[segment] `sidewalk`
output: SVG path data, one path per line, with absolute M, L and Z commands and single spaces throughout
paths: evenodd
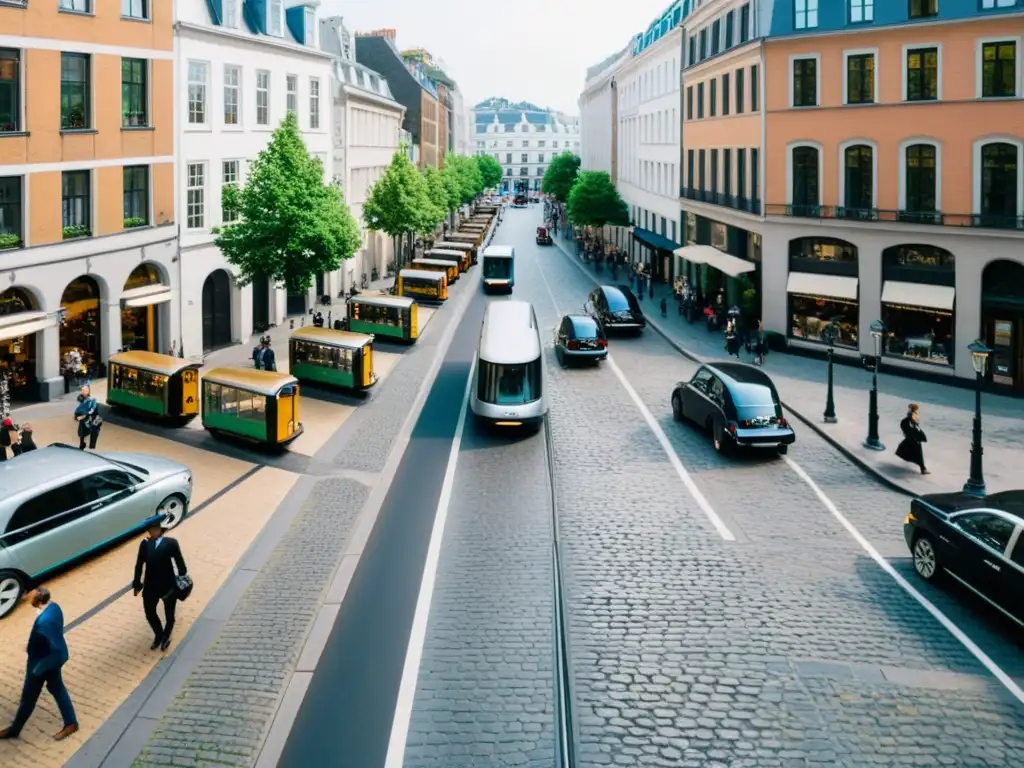
M 845 456 L 884 483 L 911 495 L 959 490 L 969 473 L 975 395 L 972 390 L 886 374 L 884 358 L 878 380 L 879 437 L 887 450 L 878 452 L 862 447 L 866 433 L 871 373 L 848 365 L 834 365 L 834 400 L 838 422 L 830 425 L 822 421 L 826 398 L 827 365 L 824 361 L 774 351 L 765 357 L 765 370 L 774 380 L 786 409 L 840 451 Z M 988 493 L 1024 487 L 1024 483 L 1016 475 L 1024 455 L 1024 402 L 1010 397 L 983 394 L 983 422 L 984 472 Z M 656 284 L 654 299 L 644 296 L 643 305 L 649 324 L 688 357 L 699 362 L 725 358 L 723 333 L 707 331 L 702 318 L 689 325 L 679 314 L 669 285 Z M 902 437 L 899 425 L 910 402 L 921 404 L 921 423 L 929 439 L 923 448 L 930 475 L 922 476 L 917 469 L 893 454 Z M 571 256 L 572 246 L 557 238 L 569 258 L 595 278 L 611 282 L 607 268 L 600 276 L 577 256 Z M 659 304 L 663 296 L 668 298 L 669 317 L 661 318 Z M 625 274 L 620 271 L 618 283 L 626 282 Z M 741 351 L 744 362 L 751 358 Z

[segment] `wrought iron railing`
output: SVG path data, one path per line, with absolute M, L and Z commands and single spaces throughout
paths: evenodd
M 839 219 L 870 222 L 889 222 L 958 227 L 1024 230 L 1024 216 L 982 213 L 968 214 L 954 214 L 942 212 L 894 210 L 806 204 L 767 204 L 765 208 L 765 215 L 820 219 Z
M 721 192 L 683 187 L 680 191 L 680 197 L 687 199 L 722 206 L 736 210 L 761 215 L 761 201 L 755 198 L 725 194 Z

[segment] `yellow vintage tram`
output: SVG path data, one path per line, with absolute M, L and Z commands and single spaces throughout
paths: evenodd
M 286 445 L 301 435 L 299 382 L 295 377 L 287 374 L 246 368 L 224 367 L 206 372 L 202 379 L 202 425 L 215 436 L 229 435 L 272 447 Z
M 454 258 L 450 260 L 435 257 L 438 251 L 432 250 L 426 253 L 423 258 L 413 260 L 411 264 L 413 269 L 443 272 L 446 276 L 449 285 L 457 281 L 459 277 L 460 271 L 458 260 L 462 256 L 457 252 L 451 252 Z
M 397 296 L 412 297 L 419 301 L 442 303 L 446 301 L 448 296 L 446 275 L 440 272 L 411 269 L 404 269 L 399 271 L 397 282 Z
M 377 377 L 373 369 L 373 336 L 364 334 L 311 326 L 307 326 L 293 331 L 289 340 L 289 372 L 303 383 L 308 382 L 355 390 L 367 390 L 377 382 Z
M 111 356 L 108 362 L 107 404 L 163 418 L 176 419 L 190 419 L 199 413 L 199 365 L 182 358 L 145 351 L 126 351 Z

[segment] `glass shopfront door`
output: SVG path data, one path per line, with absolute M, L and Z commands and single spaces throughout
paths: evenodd
M 987 319 L 987 337 L 993 352 L 990 364 L 991 382 L 996 385 L 1010 387 L 1017 393 L 1024 393 L 1024 316 L 1006 312 L 993 312 Z

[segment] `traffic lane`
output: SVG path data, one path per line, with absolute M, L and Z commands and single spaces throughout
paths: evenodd
M 938 624 L 924 636 L 949 658 L 938 669 L 903 640 L 902 623 L 909 612 L 928 631 L 922 611 L 830 521 L 813 550 L 786 548 L 785 541 L 724 543 L 707 525 L 612 372 L 601 368 L 566 370 L 552 364 L 548 375 L 563 545 L 566 552 L 572 652 L 583 751 L 591 760 L 639 760 L 643 751 L 623 735 L 666 743 L 660 758 L 714 761 L 785 759 L 858 766 L 884 759 L 891 763 L 910 753 L 936 764 L 953 756 L 957 764 L 972 764 L 977 753 L 1015 759 L 1019 710 L 967 654 L 951 647 Z M 752 488 L 733 504 L 778 514 L 796 506 L 814 521 L 822 505 L 804 492 L 769 488 Z M 572 274 L 541 279 L 537 259 L 522 260 L 522 293 L 553 316 L 561 302 L 544 295 L 566 286 Z M 828 578 L 827 565 L 836 553 L 865 574 L 866 588 L 853 579 Z M 652 336 L 613 344 L 613 357 L 621 361 L 627 347 L 659 342 Z M 822 591 L 829 601 L 844 599 L 849 616 L 823 605 Z M 769 483 L 792 483 L 784 474 L 770 473 Z M 950 666 L 971 674 L 949 674 Z M 895 616 L 882 615 L 878 602 Z M 642 377 L 645 368 L 629 366 Z
M 427 548 L 484 307 L 482 296 L 472 298 L 421 412 L 306 693 L 280 759 L 279 766 L 331 765 L 370 768 L 384 763 Z
M 554 709 L 552 550 L 550 491 L 543 434 L 500 433 L 475 427 L 470 414 L 459 455 L 454 488 L 449 507 L 411 719 L 404 764 L 408 768 L 476 768 L 505 765 L 551 768 L 555 756 Z

